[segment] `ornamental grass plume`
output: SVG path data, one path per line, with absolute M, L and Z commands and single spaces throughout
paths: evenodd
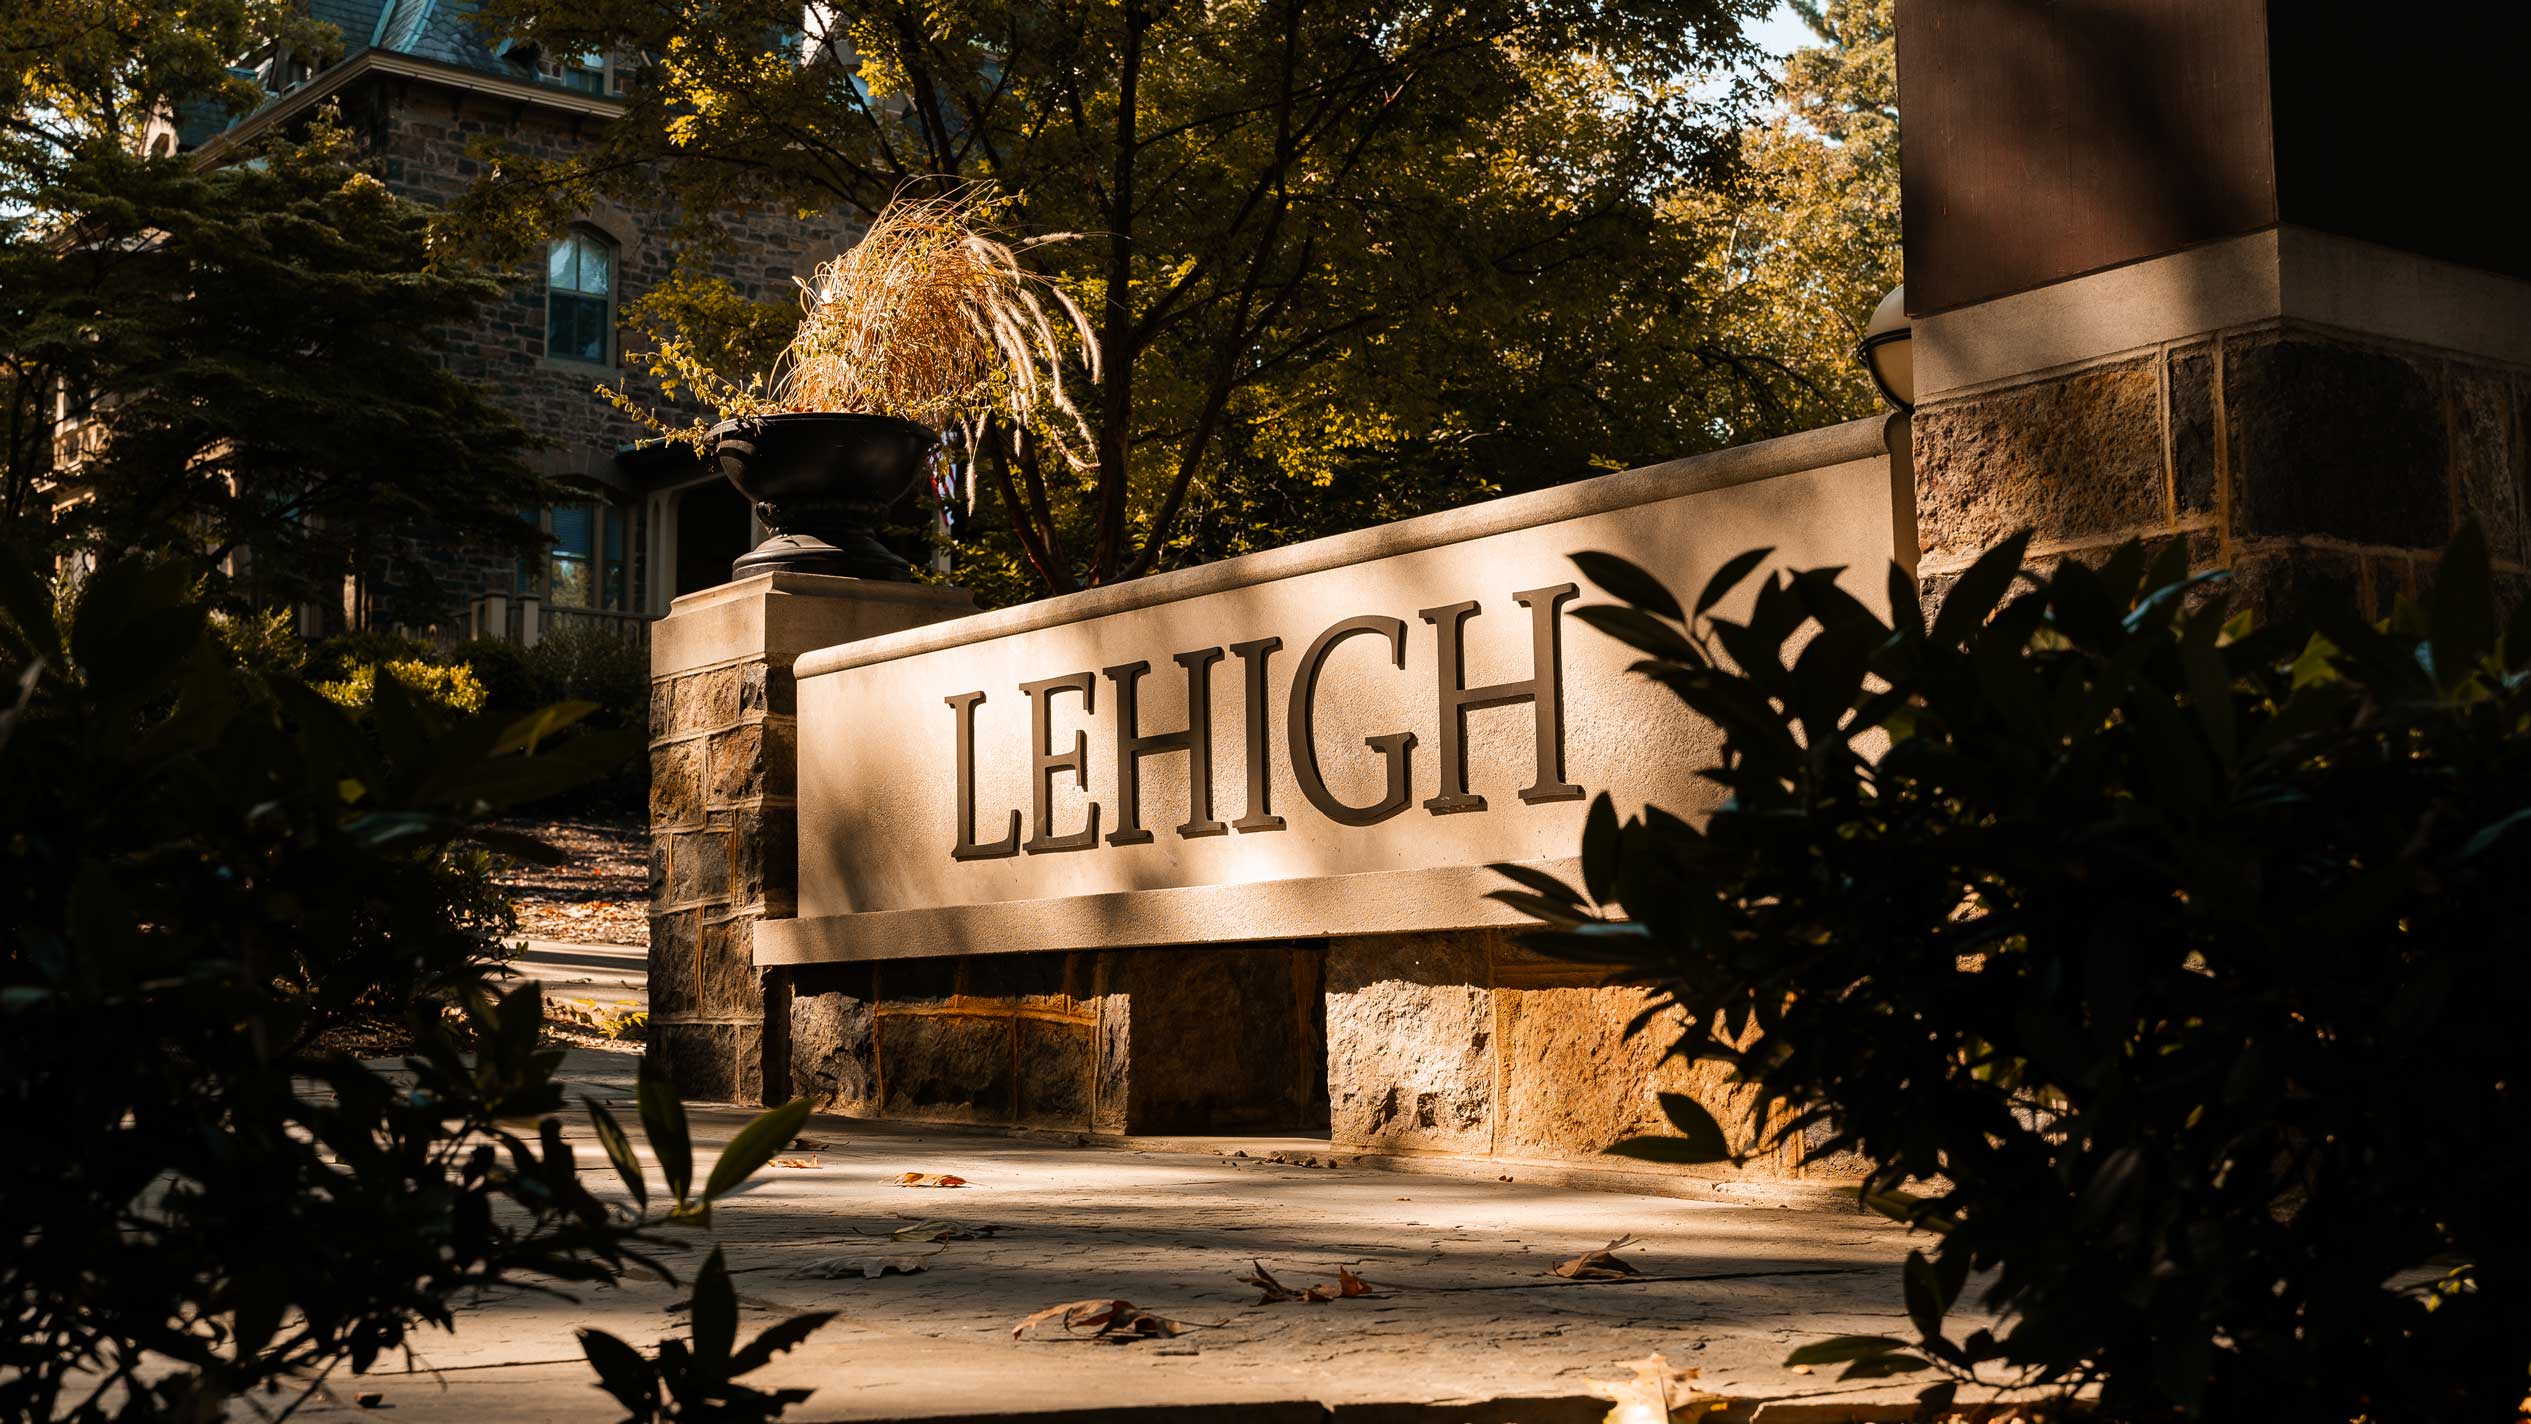
M 839 412 L 896 416 L 938 428 L 998 412 L 1023 425 L 1051 425 L 1049 442 L 1079 462 L 1073 439 L 1092 444 L 1088 424 L 1066 391 L 1061 369 L 1070 340 L 1077 340 L 1090 380 L 1100 379 L 1100 352 L 1087 315 L 1058 284 L 1025 268 L 1021 254 L 1078 236 L 1067 233 L 1017 239 L 990 224 L 996 202 L 977 184 L 942 196 L 894 198 L 853 247 L 819 265 L 801 285 L 804 319 L 771 374 L 740 386 L 707 369 L 681 342 L 665 341 L 653 356 L 653 371 L 672 395 L 680 382 L 725 419 L 793 412 Z M 700 447 L 709 432 L 704 422 L 672 430 L 621 390 L 600 389 L 612 402 L 662 433 Z

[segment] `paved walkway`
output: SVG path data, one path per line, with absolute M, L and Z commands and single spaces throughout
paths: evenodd
M 831 1308 L 843 1316 L 753 1380 L 816 1390 L 790 1420 L 1071 1419 L 1600 1421 L 1612 1406 L 1592 1385 L 1635 1378 L 1628 1364 L 1658 1352 L 1737 1405 L 1713 1417 L 1791 1421 L 1902 1417 L 1913 1388 L 1863 1392 L 1779 1367 L 1793 1345 L 1828 1334 L 1905 1332 L 1896 1267 L 1909 1245 L 1905 1232 L 1814 1193 L 1742 1192 L 1729 1201 L 1563 1188 L 1478 1175 L 1423 1175 L 1353 1164 L 1306 1166 L 1271 1158 L 1333 1160 L 1323 1143 L 1245 1139 L 1150 1150 L 817 1119 L 802 1151 L 717 1210 L 713 1233 L 679 1233 L 666 1258 L 688 1273 L 717 1241 L 727 1249 L 742 1301 L 741 1339 L 793 1312 Z M 615 1418 L 573 1340 L 576 1326 L 597 1325 L 645 1348 L 686 1331 L 675 1288 L 649 1282 L 584 1292 L 579 1303 L 515 1293 L 467 1304 L 456 1332 L 418 1340 L 424 1372 L 338 1381 L 342 1414 L 356 1391 L 378 1391 L 398 1421 Z M 1174 1339 L 1115 1344 L 1062 1335 L 1014 1341 L 1011 1327 L 1046 1305 L 1112 1297 L 1201 1328 Z M 1372 1295 L 1320 1304 L 1263 1302 L 1240 1278 L 1257 1262 L 1293 1289 L 1335 1281 L 1340 1267 L 1373 1284 Z M 634 1059 L 580 1051 L 564 1069 L 579 1091 L 628 1102 Z M 1643 1274 L 1623 1281 L 1561 1280 L 1553 1265 L 1631 1234 L 1619 1256 Z M 890 1240 L 891 1230 L 934 1217 L 992 1231 L 983 1239 L 923 1245 Z M 698 1180 L 745 1112 L 696 1108 Z M 583 1121 L 570 1134 L 591 1176 L 620 1192 Z M 962 1176 L 963 1189 L 910 1189 L 894 1182 L 905 1171 Z M 920 1270 L 867 1277 L 891 1260 Z

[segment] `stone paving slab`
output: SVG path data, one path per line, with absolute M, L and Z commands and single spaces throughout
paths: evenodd
M 772 1168 L 716 1209 L 713 1232 L 675 1232 L 664 1258 L 689 1275 L 716 1242 L 726 1248 L 742 1303 L 741 1339 L 793 1312 L 835 1309 L 842 1317 L 750 1380 L 817 1391 L 790 1420 L 1089 1419 L 1599 1420 L 1607 1411 L 1590 1382 L 1628 1379 L 1627 1362 L 1659 1352 L 1738 1405 L 1718 1416 L 1775 1420 L 1896 1418 L 1913 1388 L 1857 1390 L 1779 1367 L 1794 1345 L 1832 1333 L 1906 1333 L 1896 1268 L 1911 1243 L 1902 1228 L 1815 1195 L 1714 1200 L 1272 1161 L 1309 1144 L 1220 1141 L 1168 1151 L 1117 1149 L 980 1132 L 817 1119 L 805 1135 L 825 1142 L 809 1168 Z M 398 1421 L 613 1418 L 572 1332 L 595 1325 L 644 1348 L 687 1331 L 676 1288 L 648 1280 L 563 1298 L 510 1292 L 464 1304 L 456 1332 L 418 1340 L 419 1373 L 381 1372 L 339 1384 L 327 1413 L 351 1411 L 354 1391 L 380 1391 Z M 1012 1325 L 1043 1306 L 1090 1297 L 1118 1298 L 1202 1328 L 1173 1341 L 1012 1340 Z M 1324 1304 L 1266 1304 L 1237 1280 L 1257 1261 L 1293 1288 L 1334 1280 L 1340 1266 L 1377 1285 L 1376 1295 Z M 1626 1235 L 1639 1280 L 1582 1283 L 1552 1276 L 1552 1265 Z M 579 1092 L 627 1103 L 634 1061 L 622 1056 L 575 1052 L 565 1070 Z M 933 1217 L 999 1228 L 991 1239 L 926 1246 L 889 1243 L 889 1230 Z M 696 1107 L 697 1177 L 749 1113 Z M 832 1278 L 821 1264 L 916 1257 L 912 1275 Z M 583 1121 L 570 1134 L 595 1182 L 621 1192 Z M 973 1185 L 947 1190 L 896 1186 L 901 1172 L 955 1173 Z

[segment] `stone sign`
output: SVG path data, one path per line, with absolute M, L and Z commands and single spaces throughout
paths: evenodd
M 1856 595 L 1878 602 L 1897 524 L 1885 452 L 1769 441 L 1769 463 L 1704 457 L 810 653 L 798 659 L 798 918 L 759 924 L 754 958 L 764 964 L 1473 928 L 1519 920 L 1484 895 L 1504 882 L 1486 866 L 1506 860 L 1568 870 L 1590 795 L 1607 789 L 1626 813 L 1649 801 L 1691 813 L 1711 800 L 1694 772 L 1713 761 L 1719 735 L 1628 668 L 1632 652 L 1573 618 L 1573 609 L 1598 599 L 1568 556 L 1601 549 L 1635 560 L 1689 594 L 1734 553 L 1771 544 L 1781 566 L 1847 565 Z M 1856 445 L 1851 427 L 1818 434 Z

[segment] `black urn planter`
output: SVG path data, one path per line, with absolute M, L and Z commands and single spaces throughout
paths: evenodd
M 924 477 L 926 461 L 938 438 L 929 428 L 910 420 L 876 415 L 814 412 L 757 416 L 722 422 L 710 432 L 709 456 L 720 472 L 749 499 L 771 533 L 766 541 L 732 563 L 733 579 L 769 572 L 799 572 L 902 581 L 912 578 L 909 563 L 880 544 L 875 536 L 895 504 Z

